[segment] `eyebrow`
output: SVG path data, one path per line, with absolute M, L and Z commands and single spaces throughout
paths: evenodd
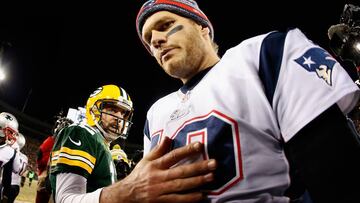
M 153 22 L 149 25 L 147 30 L 144 33 L 144 40 L 147 44 L 148 43 L 150 42 L 147 40 L 151 35 L 151 31 L 154 30 L 158 30 L 160 26 L 161 25 L 167 22 L 168 21 L 174 19 L 170 17 L 164 17 L 162 18 L 161 18 Z

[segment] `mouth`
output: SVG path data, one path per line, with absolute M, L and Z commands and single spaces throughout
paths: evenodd
M 118 126 L 114 124 L 115 125 L 111 125 L 107 128 L 112 132 L 117 132 L 118 130 Z
M 164 49 L 162 52 L 161 50 L 160 57 L 162 64 L 166 59 L 168 55 L 169 57 L 169 54 L 168 53 L 175 48 L 166 48 L 168 49 Z

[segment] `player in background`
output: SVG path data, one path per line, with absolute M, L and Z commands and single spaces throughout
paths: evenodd
M 173 139 L 173 150 L 198 140 L 204 143 L 205 151 L 202 156 L 188 158 L 185 163 L 212 158 L 217 160 L 218 167 L 215 173 L 215 181 L 199 189 L 208 191 L 207 198 L 209 202 L 289 202 L 290 198 L 284 195 L 289 185 L 289 163 L 295 168 L 314 202 L 360 202 L 360 197 L 355 186 L 360 180 L 360 150 L 359 145 L 347 123 L 345 115 L 351 111 L 359 97 L 359 90 L 344 69 L 330 54 L 307 38 L 299 29 L 290 29 L 285 32 L 274 31 L 245 40 L 238 45 L 230 49 L 220 58 L 217 53 L 217 46 L 214 41 L 214 30 L 210 21 L 194 0 L 149 0 L 143 4 L 137 16 L 136 23 L 137 31 L 142 43 L 167 74 L 182 81 L 184 85 L 179 90 L 160 99 L 152 105 L 147 114 L 147 120 L 144 131 L 144 153 L 147 153 L 166 137 Z M 238 26 L 239 22 L 235 20 L 232 26 Z M 285 155 L 284 144 L 287 150 L 287 158 Z
M 14 115 L 7 112 L 2 112 L 0 115 L 0 167 L 2 170 L 2 174 L 0 191 L 1 195 L 0 194 L 0 199 L 4 200 L 8 198 L 3 194 L 8 194 L 8 192 L 11 187 L 11 182 L 12 172 L 19 174 L 23 173 L 23 164 L 19 154 L 16 150 L 11 147 L 16 141 L 18 136 L 18 129 L 19 125 L 17 120 Z
M 22 162 L 22 168 L 20 173 L 16 173 L 12 172 L 11 182 L 11 186 L 9 190 L 8 189 L 8 194 L 4 194 L 7 198 L 7 202 L 9 203 L 13 203 L 18 195 L 20 191 L 20 189 L 21 177 L 25 174 L 27 165 L 28 163 L 28 157 L 20 151 L 25 145 L 26 141 L 26 140 L 23 134 L 19 133 L 16 142 L 11 146 L 19 153 L 21 164 Z
M 51 173 L 50 178 L 56 202 L 68 201 L 70 198 L 73 201 L 82 199 L 87 197 L 92 198 L 99 199 L 100 192 L 99 188 L 110 185 L 116 181 L 116 173 L 110 152 L 109 146 L 110 142 L 122 136 L 126 137 L 131 126 L 131 122 L 133 111 L 132 101 L 125 90 L 114 85 L 106 85 L 97 89 L 89 98 L 86 105 L 86 113 L 87 125 L 78 124 L 69 126 L 65 128 L 59 133 L 55 142 L 51 158 Z M 94 192 L 93 195 L 81 195 L 81 193 Z M 76 191 L 79 195 L 75 195 Z
M 124 89 L 115 85 L 105 85 L 93 91 L 88 100 L 86 106 L 86 114 L 87 124 L 73 124 L 63 129 L 56 138 L 53 150 L 51 154 L 51 169 L 50 178 L 54 196 L 57 203 L 75 202 L 80 203 L 100 202 L 104 203 L 123 202 L 170 202 L 167 200 L 175 200 L 171 202 L 191 202 L 195 199 L 201 198 L 201 193 L 194 192 L 189 195 L 175 194 L 179 191 L 184 191 L 213 180 L 211 172 L 215 167 L 213 163 L 206 161 L 195 164 L 172 168 L 173 165 L 187 155 L 200 153 L 202 147 L 199 143 L 178 150 L 174 152 L 167 153 L 170 145 L 169 140 L 164 140 L 163 144 L 138 163 L 134 170 L 125 178 L 115 183 L 116 179 L 116 171 L 110 154 L 109 143 L 121 136 L 126 137 L 130 128 L 133 111 L 133 104 L 130 97 Z

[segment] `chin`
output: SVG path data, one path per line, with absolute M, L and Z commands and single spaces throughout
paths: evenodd
M 178 63 L 174 63 L 172 60 L 172 62 L 168 61 L 164 64 L 163 68 L 167 74 L 175 78 L 180 78 L 180 75 L 181 77 L 183 71 L 184 71 L 183 67 Z

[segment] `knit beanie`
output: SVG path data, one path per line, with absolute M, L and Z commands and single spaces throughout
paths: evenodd
M 210 36 L 212 40 L 214 37 L 214 33 L 213 28 L 211 23 L 207 17 L 200 9 L 197 4 L 195 0 L 149 0 L 144 3 L 139 12 L 137 16 L 136 23 L 137 32 L 141 40 L 146 48 L 150 51 L 150 48 L 143 42 L 142 37 L 142 28 L 147 18 L 153 14 L 159 11 L 168 11 L 184 17 L 189 18 L 193 20 L 200 25 L 210 28 Z

